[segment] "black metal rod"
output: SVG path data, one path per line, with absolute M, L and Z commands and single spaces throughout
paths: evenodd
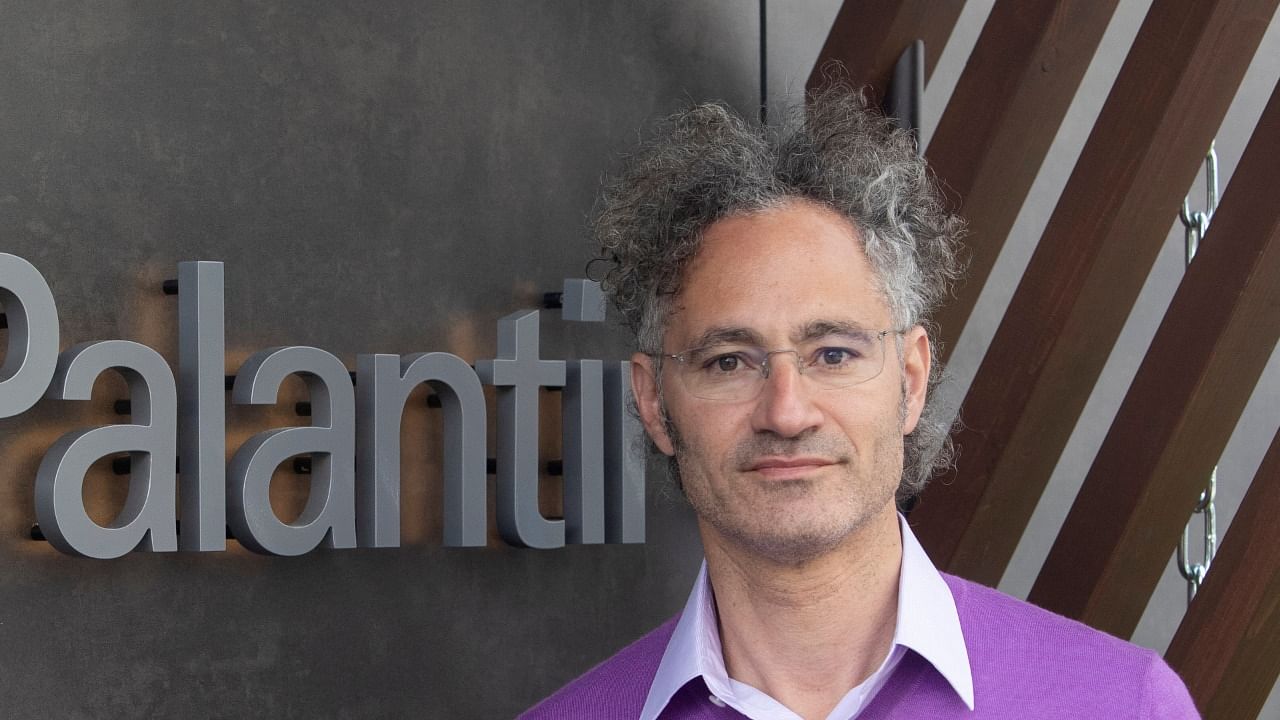
M 763 126 L 767 121 L 767 4 L 766 0 L 759 0 L 759 58 L 760 66 L 759 70 L 760 76 L 760 122 Z
M 548 460 L 543 469 L 547 475 L 557 477 L 563 475 L 563 461 L 559 459 Z M 489 457 L 486 462 L 486 468 L 487 474 L 492 475 L 497 474 L 497 458 Z
M 916 141 L 917 151 L 922 154 L 921 144 L 923 137 L 921 126 L 924 84 L 924 45 L 922 40 L 916 39 L 906 47 L 897 60 L 882 105 L 885 115 L 894 119 L 901 128 L 912 133 Z
M 113 474 L 121 476 L 131 474 L 131 455 L 125 454 L 112 458 L 111 463 L 111 467 Z M 180 463 L 180 459 L 175 458 L 175 472 L 181 473 Z

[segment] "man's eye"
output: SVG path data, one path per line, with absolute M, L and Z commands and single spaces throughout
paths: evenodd
M 819 350 L 815 364 L 820 366 L 833 367 L 838 367 L 850 363 L 859 357 L 858 353 L 848 348 L 829 347 Z
M 704 373 L 711 375 L 736 375 L 751 369 L 754 365 L 746 356 L 737 351 L 728 351 L 724 352 L 711 352 L 696 365 Z
M 746 364 L 741 357 L 735 354 L 722 354 L 710 358 L 703 366 L 705 370 L 713 373 L 726 374 L 736 372 L 746 367 Z

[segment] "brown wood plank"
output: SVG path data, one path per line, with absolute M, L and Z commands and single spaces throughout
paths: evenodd
M 927 156 L 934 171 L 958 197 L 971 231 L 966 241 L 971 257 L 966 280 L 956 287 L 956 296 L 941 309 L 936 319 L 940 332 L 936 339 L 944 351 L 954 347 L 999 254 L 1115 10 L 1117 0 L 1074 2 L 1067 0 L 999 0 L 992 9 L 928 147 Z
M 921 541 L 941 568 L 992 586 L 999 581 L 1161 246 L 1181 200 L 1191 182 L 1275 10 L 1278 0 L 1156 0 L 1152 5 L 965 399 L 956 469 L 930 484 L 911 516 Z
M 1206 578 L 1182 622 L 1166 654 L 1166 660 L 1181 675 L 1206 720 L 1232 720 L 1257 717 L 1280 675 L 1280 531 L 1276 517 L 1280 515 L 1280 434 L 1277 434 L 1235 517 Z
M 811 91 L 822 86 L 824 66 L 831 61 L 839 61 L 847 71 L 849 81 L 857 85 L 870 84 L 877 102 L 882 100 L 894 66 L 905 49 L 917 38 L 925 42 L 925 78 L 930 77 L 963 6 L 963 0 L 844 0 L 812 71 L 807 86 Z
M 1201 247 L 1177 291 L 1031 592 L 1029 600 L 1125 638 L 1130 635 L 1141 617 L 1194 506 L 1280 336 L 1280 205 L 1274 198 L 1280 182 L 1280 90 L 1269 101 Z

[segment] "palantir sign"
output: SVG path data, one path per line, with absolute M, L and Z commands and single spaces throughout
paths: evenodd
M 644 542 L 644 460 L 637 423 L 628 411 L 629 363 L 587 359 L 566 361 L 539 359 L 539 310 L 518 311 L 499 320 L 497 357 L 471 365 L 454 355 L 437 351 L 410 355 L 359 354 L 354 379 L 336 355 L 311 346 L 274 347 L 255 352 L 236 373 L 230 401 L 241 404 L 274 404 L 283 379 L 296 374 L 305 381 L 312 407 L 312 426 L 271 429 L 251 437 L 225 463 L 224 296 L 221 262 L 179 262 L 179 356 L 177 377 L 157 351 L 134 341 L 114 340 L 76 344 L 59 354 L 59 323 L 54 296 L 41 273 L 23 258 L 0 252 L 0 299 L 8 320 L 8 341 L 0 376 L 0 418 L 23 414 L 44 396 L 62 400 L 89 400 L 96 377 L 112 368 L 128 381 L 133 422 L 76 430 L 59 438 L 43 457 L 36 479 L 36 516 L 46 538 L 63 552 L 99 558 L 117 557 L 139 548 L 152 551 L 224 551 L 226 526 L 247 547 L 263 553 L 298 556 L 315 548 L 392 547 L 399 546 L 400 422 L 407 397 L 419 384 L 428 383 L 440 399 L 444 415 L 443 500 L 444 545 L 484 546 L 487 533 L 486 407 L 481 383 L 497 386 L 497 526 L 508 544 L 552 549 L 568 543 Z M 564 520 L 548 520 L 538 512 L 538 388 L 563 386 Z M 105 528 L 89 518 L 81 499 L 85 473 L 100 458 L 125 451 L 134 457 L 127 501 L 116 520 Z M 282 462 L 301 453 L 312 455 L 312 482 L 308 503 L 297 521 L 284 523 L 271 510 L 268 493 L 272 472 Z

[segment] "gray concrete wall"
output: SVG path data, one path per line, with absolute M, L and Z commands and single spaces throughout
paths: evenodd
M 226 262 L 228 371 L 257 349 L 284 344 L 318 345 L 353 365 L 357 352 L 451 351 L 469 360 L 493 356 L 496 320 L 585 272 L 583 228 L 600 177 L 647 121 L 690 98 L 720 97 L 749 112 L 757 93 L 757 18 L 736 2 L 200 2 L 5 2 L 0 12 L 0 250 L 27 258 L 42 271 L 59 303 L 63 344 L 114 337 L 141 341 L 176 362 L 176 301 L 159 290 L 183 259 Z M 5 717 L 501 717 L 511 716 L 679 609 L 701 556 L 686 509 L 651 483 L 647 544 L 518 551 L 495 538 L 483 550 L 440 547 L 439 420 L 419 402 L 405 417 L 404 548 L 317 552 L 297 558 L 256 557 L 232 542 L 227 553 L 134 554 L 112 562 L 71 558 L 30 539 L 35 468 L 51 442 L 74 427 L 120 422 L 110 411 L 122 384 L 105 377 L 89 404 L 46 400 L 24 415 L 0 421 L 0 648 L 0 685 Z M 620 332 L 601 326 L 571 326 L 552 317 L 544 319 L 543 358 L 624 358 L 630 353 Z M 289 415 L 301 388 L 291 387 L 276 409 L 234 409 L 228 417 L 229 451 L 255 431 L 303 420 Z M 99 466 L 85 489 L 86 502 L 100 523 L 111 519 L 123 500 L 124 481 Z M 272 487 L 276 510 L 288 517 L 306 496 L 306 480 L 281 472 Z M 558 427 L 557 395 L 545 393 L 544 430 Z M 543 457 L 558 457 L 558 432 L 544 432 Z
M 315 344 L 353 364 L 356 352 L 452 351 L 470 360 L 493 356 L 495 320 L 584 272 L 582 228 L 600 176 L 646 122 L 691 98 L 721 98 L 750 113 L 758 96 L 756 2 L 405 2 L 5 3 L 0 12 L 0 249 L 29 259 L 46 275 L 60 306 L 63 343 L 119 337 L 144 342 L 176 361 L 176 301 L 158 290 L 183 259 L 226 262 L 228 371 L 257 349 L 281 344 Z M 114 562 L 73 559 L 29 538 L 35 469 L 48 446 L 71 427 L 119 422 L 109 408 L 123 386 L 104 377 L 89 404 L 45 401 L 23 416 L 0 421 L 0 641 L 8 650 L 0 668 L 6 715 L 61 717 L 502 717 L 512 715 L 680 608 L 701 555 L 688 511 L 651 472 L 648 544 L 539 551 L 510 549 L 497 538 L 475 550 L 440 548 L 439 420 L 422 408 L 406 413 L 402 549 L 316 552 L 299 558 L 263 558 L 231 544 L 227 553 L 134 554 Z M 975 369 L 1150 0 L 1125 0 L 1035 186 L 977 315 L 954 353 L 958 396 Z M 1177 227 L 1001 587 L 1025 595 L 1177 282 Z M 775 0 L 769 4 L 769 87 L 782 104 L 802 88 L 840 0 Z M 1278 421 L 1280 362 L 1274 359 L 1222 459 L 1221 525 L 1224 530 Z M 1274 26 L 1218 139 L 1227 178 L 1280 69 Z M 940 113 L 993 0 L 971 0 L 926 94 L 926 133 Z M 543 357 L 626 357 L 626 339 L 616 330 L 545 320 Z M 1134 639 L 1162 650 L 1181 616 L 1183 591 L 1171 567 Z M 258 430 L 302 421 L 289 413 L 302 389 L 291 386 L 276 409 L 234 409 L 228 417 L 228 450 Z M 86 505 L 105 522 L 123 502 L 122 481 L 99 466 L 86 484 Z M 273 504 L 283 516 L 298 512 L 306 480 L 281 472 L 273 485 Z M 544 477 L 544 508 L 554 511 L 557 480 Z M 543 432 L 543 457 L 557 457 L 556 432 Z M 548 402 L 542 427 L 557 427 L 556 403 Z M 1280 718 L 1280 693 L 1262 716 Z

